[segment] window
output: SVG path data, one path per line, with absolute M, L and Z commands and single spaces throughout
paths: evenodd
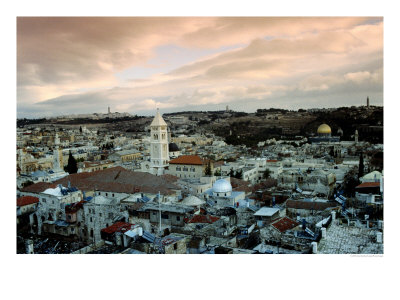
M 107 196 L 108 196 L 108 193 L 104 194 Z
M 168 214 L 163 214 L 162 212 L 161 217 L 163 219 L 169 219 L 169 218 Z
M 176 216 L 176 220 L 179 221 L 180 221 L 180 216 Z
M 91 216 L 90 218 L 90 222 L 93 222 L 93 218 Z
M 176 167 L 176 171 L 181 171 L 181 167 Z
M 177 243 L 175 243 L 174 246 L 174 250 L 177 250 Z
M 99 213 L 99 216 L 102 217 L 102 213 Z
M 42 202 L 45 203 L 46 203 L 46 199 L 44 198 L 42 198 Z

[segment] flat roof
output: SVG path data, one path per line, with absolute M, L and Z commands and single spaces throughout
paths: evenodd
M 268 207 L 263 207 L 260 209 L 255 213 L 254 212 L 254 216 L 272 216 L 277 212 L 280 210 L 278 208 Z

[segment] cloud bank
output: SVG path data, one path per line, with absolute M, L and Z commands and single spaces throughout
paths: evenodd
M 249 111 L 266 107 L 283 107 L 291 109 L 314 107 L 328 107 L 346 105 L 361 105 L 369 95 L 372 104 L 383 105 L 383 18 L 340 17 L 310 18 L 263 18 L 259 17 L 243 18 L 152 18 L 146 17 L 132 18 L 118 17 L 64 18 L 20 17 L 17 21 L 17 105 L 18 117 L 31 117 L 98 112 L 105 112 L 109 105 L 113 111 L 125 111 L 135 114 L 152 114 L 157 106 L 164 111 L 221 109 L 228 105 L 234 109 Z

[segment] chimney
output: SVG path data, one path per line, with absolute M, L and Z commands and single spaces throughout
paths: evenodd
M 312 252 L 313 254 L 317 254 L 318 250 L 317 252 L 318 245 L 317 242 L 312 242 L 311 244 L 312 248 Z
M 327 228 L 323 227 L 321 229 L 321 234 L 322 238 L 324 238 L 325 240 L 326 236 L 326 229 Z
M 383 236 L 382 232 L 377 232 L 376 235 L 376 239 L 377 243 L 381 243 L 379 244 L 383 243 Z
M 26 251 L 27 254 L 34 254 L 34 250 L 33 241 L 28 239 L 28 240 L 25 241 Z

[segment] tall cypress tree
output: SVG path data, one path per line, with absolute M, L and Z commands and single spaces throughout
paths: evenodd
M 205 175 L 208 176 L 212 175 L 211 169 L 211 165 L 209 160 L 208 162 L 205 169 Z
M 78 167 L 77 168 L 77 163 L 76 159 L 75 159 L 70 150 L 69 154 L 68 163 L 67 168 L 66 168 L 68 173 L 71 174 L 77 173 Z
M 363 154 L 361 151 L 359 161 L 359 167 L 358 178 L 360 179 L 364 174 L 364 165 L 363 158 Z

